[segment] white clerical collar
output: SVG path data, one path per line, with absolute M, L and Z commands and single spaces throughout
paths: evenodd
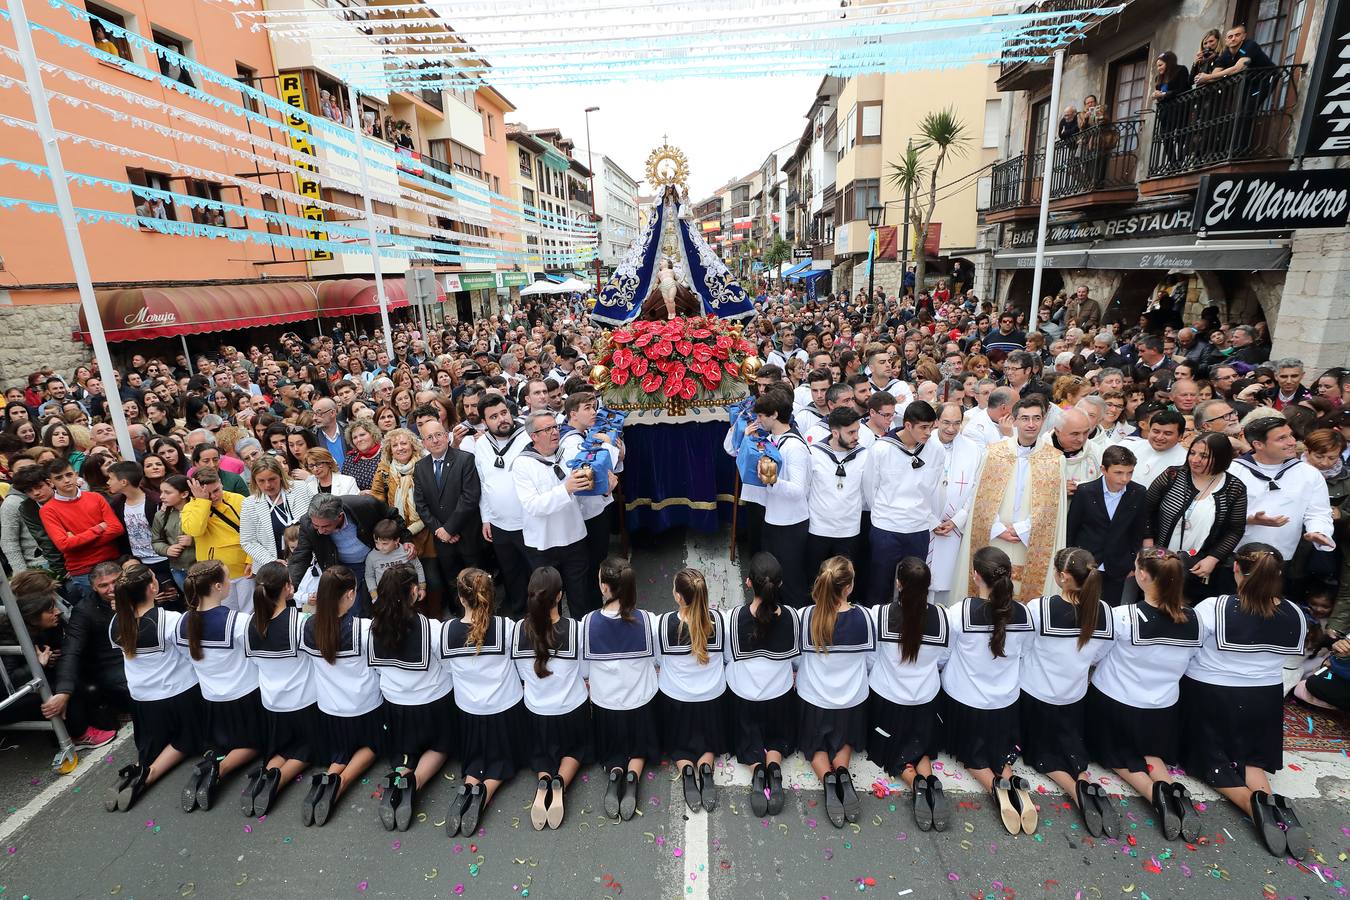
M 1018 441 L 1015 446 L 1016 452 L 1019 457 L 1028 457 L 1036 451 L 1037 447 L 1034 443 L 1032 446 L 1022 446 Z

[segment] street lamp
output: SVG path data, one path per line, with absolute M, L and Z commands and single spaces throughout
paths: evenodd
M 588 161 L 590 192 L 591 218 L 596 230 L 596 247 L 594 257 L 594 261 L 596 281 L 597 302 L 602 292 L 603 288 L 601 278 L 601 261 L 600 257 L 602 244 L 599 223 L 599 218 L 596 212 L 596 201 L 594 183 L 593 154 L 589 125 L 589 114 L 599 110 L 599 106 L 591 106 L 584 110 L 586 122 L 586 130 L 588 153 Z
M 876 250 L 876 232 L 882 221 L 884 213 L 884 207 L 877 205 L 866 207 L 867 221 L 870 233 L 869 256 L 869 286 L 867 298 L 869 303 L 873 303 L 874 274 Z

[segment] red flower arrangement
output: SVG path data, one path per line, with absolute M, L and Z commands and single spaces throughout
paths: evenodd
M 724 400 L 732 384 L 742 380 L 741 363 L 746 353 L 753 353 L 755 348 L 739 336 L 739 328 L 717 317 L 698 317 L 656 321 L 642 321 L 615 329 L 597 359 L 593 377 L 600 382 L 597 386 L 618 388 L 619 401 L 639 399 L 630 385 L 639 386 L 641 393 L 675 401 Z

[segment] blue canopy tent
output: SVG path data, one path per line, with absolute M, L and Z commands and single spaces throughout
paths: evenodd
M 791 278 L 805 269 L 809 268 L 812 261 L 808 259 L 795 264 L 781 274 L 781 278 Z

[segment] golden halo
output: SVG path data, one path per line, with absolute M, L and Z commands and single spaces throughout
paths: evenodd
M 674 186 L 683 189 L 689 175 L 689 166 L 686 156 L 679 148 L 664 143 L 652 151 L 647 160 L 645 173 L 647 182 L 654 187 Z

